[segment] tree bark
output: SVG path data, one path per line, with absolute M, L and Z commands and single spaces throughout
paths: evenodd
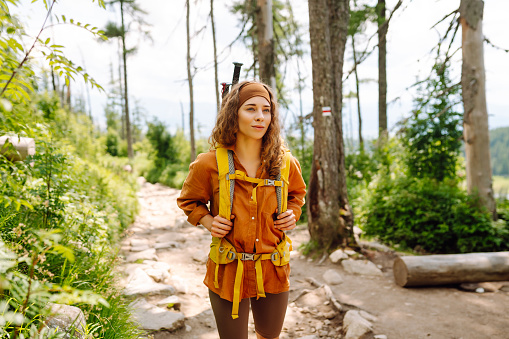
M 309 0 L 309 14 L 313 83 L 313 106 L 314 147 L 313 162 L 308 194 L 308 225 L 311 238 L 322 248 L 326 250 L 340 245 L 346 245 L 352 239 L 351 232 L 353 224 L 353 217 L 348 203 L 345 172 L 341 106 L 342 106 L 342 72 L 344 55 L 349 17 L 349 7 L 348 0 Z M 330 107 L 330 115 L 327 111 L 326 107 Z
M 386 20 L 386 4 L 385 0 L 378 0 L 377 10 L 378 8 L 378 49 L 379 53 L 378 57 L 379 85 L 379 139 L 387 138 L 388 134 L 387 111 L 387 85 L 386 62 L 386 56 L 387 52 L 386 47 L 386 38 L 388 29 L 388 25 L 384 24 Z
M 190 161 L 193 162 L 196 158 L 195 138 L 194 131 L 194 106 L 192 74 L 191 65 L 190 42 L 190 1 L 188 0 L 186 2 L 187 12 L 186 16 L 187 36 L 187 68 L 189 89 L 190 101 L 190 140 L 191 146 Z
M 72 111 L 71 100 L 71 82 L 69 81 L 65 87 L 66 87 L 66 102 L 67 108 L 71 111 Z
M 357 66 L 356 66 L 354 70 L 356 87 L 357 110 L 358 114 L 358 128 L 359 148 L 362 153 L 364 150 L 364 144 L 362 136 L 362 125 L 361 108 L 360 103 L 359 80 L 358 75 Z M 357 57 L 355 47 L 355 42 L 354 33 L 351 38 L 352 44 L 353 56 L 354 64 L 357 65 L 357 61 Z
M 216 35 L 215 31 L 214 12 L 213 6 L 214 0 L 210 0 L 210 14 L 211 18 L 212 34 L 213 46 L 214 58 L 215 90 L 217 111 L 218 113 L 220 109 L 219 90 L 218 69 L 217 56 Z
M 122 36 L 121 34 L 122 44 L 123 65 L 124 73 L 124 94 L 125 122 L 127 145 L 127 150 L 129 159 L 132 160 L 134 156 L 132 144 L 132 138 L 129 113 L 128 89 L 127 80 L 128 82 L 127 73 L 127 52 L 125 40 L 126 36 L 126 33 L 124 19 L 123 2 L 125 1 L 120 1 L 121 14 L 122 30 Z
M 492 175 L 490 155 L 489 129 L 486 99 L 485 77 L 482 24 L 484 3 L 480 0 L 462 0 L 460 6 L 460 21 L 462 28 L 462 74 L 461 79 L 464 110 L 464 119 L 463 123 L 466 158 L 466 167 L 467 189 L 470 194 L 478 193 L 483 204 L 492 214 L 493 218 L 497 219 L 496 206 L 492 185 Z
M 120 136 L 123 141 L 124 140 L 126 139 L 125 116 L 125 106 L 124 91 L 122 83 L 123 83 L 122 73 L 123 65 L 123 56 L 122 58 L 123 52 L 122 54 L 121 38 L 119 41 L 118 58 L 119 56 L 118 74 L 119 78 L 118 85 L 119 83 L 119 88 L 120 102 L 119 100 L 120 112 L 121 127 Z
M 303 82 L 302 75 L 300 69 L 300 64 L 298 58 L 297 61 L 298 82 L 299 102 L 299 110 L 300 114 L 299 118 L 300 140 L 300 158 L 303 159 L 305 158 L 305 133 L 304 116 L 303 111 L 302 94 L 303 88 L 302 84 Z
M 276 90 L 275 69 L 274 65 L 275 63 L 275 57 L 273 35 L 272 0 L 257 0 L 256 21 L 257 26 L 258 48 L 258 59 L 260 80 L 265 83 L 271 86 L 274 91 Z
M 442 255 L 416 256 L 405 256 L 396 258 L 393 268 L 395 283 L 402 287 L 413 286 L 440 285 L 451 284 L 480 282 L 493 281 L 505 281 L 509 280 L 509 252 L 494 252 L 490 253 L 477 253 Z

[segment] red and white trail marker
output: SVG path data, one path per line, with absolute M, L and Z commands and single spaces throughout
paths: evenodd
M 322 108 L 322 116 L 330 116 L 332 115 L 331 111 L 331 107 L 327 106 L 323 107 Z

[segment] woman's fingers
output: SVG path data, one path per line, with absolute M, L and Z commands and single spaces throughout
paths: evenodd
M 292 221 L 295 222 L 296 220 L 296 218 L 293 212 L 293 210 L 288 210 L 283 213 L 280 214 L 274 222 L 274 225 L 279 226 L 277 225 L 282 225 L 288 223 Z
M 296 223 L 292 223 L 294 224 L 290 224 L 289 226 L 283 227 L 279 227 L 280 230 L 284 231 L 288 231 L 293 229 L 296 228 Z
M 281 230 L 285 231 L 293 229 L 296 227 L 296 218 L 293 212 L 293 210 L 287 210 L 287 211 L 279 215 L 277 220 L 274 223 L 275 227 Z
M 212 236 L 221 238 L 227 235 L 230 231 L 232 229 L 233 223 L 229 220 L 219 216 L 215 216 L 213 222 L 212 221 L 211 234 Z M 232 216 L 233 220 L 234 216 Z
M 214 217 L 214 222 L 218 222 L 218 223 L 230 226 L 234 226 L 233 225 L 232 221 L 229 220 L 218 215 Z M 231 215 L 232 219 L 234 218 L 233 214 L 232 216 Z

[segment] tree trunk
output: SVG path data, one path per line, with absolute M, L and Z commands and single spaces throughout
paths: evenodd
M 123 51 L 121 44 L 121 38 L 119 41 L 118 57 L 119 57 L 118 73 L 119 79 L 118 83 L 119 85 L 119 91 L 120 99 L 119 103 L 120 107 L 120 113 L 121 127 L 120 136 L 122 140 L 126 140 L 125 115 L 125 107 L 124 92 L 122 84 L 123 82 L 122 74 L 123 64 L 122 49 Z
M 52 87 L 54 92 L 57 93 L 58 89 L 56 84 L 54 68 L 53 69 L 53 65 L 51 65 L 51 71 Z
M 466 158 L 466 166 L 467 188 L 469 193 L 478 193 L 483 204 L 492 214 L 493 218 L 497 219 L 496 206 L 492 185 L 492 175 L 491 166 L 488 118 L 486 102 L 485 75 L 483 47 L 482 19 L 484 2 L 480 0 L 462 0 L 460 6 L 460 21 L 462 28 L 462 75 L 461 79 L 464 110 L 464 135 Z
M 349 7 L 348 0 L 309 0 L 309 13 L 313 84 L 314 149 L 312 169 L 308 194 L 308 225 L 311 238 L 323 249 L 333 248 L 339 245 L 346 245 L 352 237 L 351 232 L 353 221 L 351 210 L 348 203 L 344 165 L 344 154 L 341 107 L 342 103 L 342 74 L 343 62 L 349 16 Z
M 509 280 L 509 252 L 494 252 L 490 253 L 477 253 L 442 255 L 416 256 L 406 256 L 395 258 L 393 269 L 395 281 L 399 286 L 415 286 L 438 285 L 481 282 L 494 281 L 505 281 Z
M 127 57 L 127 52 L 125 40 L 126 34 L 124 20 L 123 1 L 120 1 L 121 14 L 122 26 L 122 36 L 121 34 L 122 42 L 123 68 L 124 72 L 124 93 L 125 123 L 127 143 L 127 150 L 129 159 L 132 160 L 134 156 L 132 144 L 132 139 L 129 112 L 128 90 L 127 65 L 126 61 Z
M 300 114 L 299 118 L 300 140 L 300 157 L 302 160 L 305 159 L 305 130 L 304 119 L 303 108 L 302 97 L 303 85 L 302 87 L 303 82 L 302 75 L 300 69 L 300 64 L 298 58 L 297 61 L 298 80 L 299 102 L 299 110 Z
M 186 17 L 187 35 L 187 68 L 189 89 L 190 101 L 190 138 L 191 148 L 190 161 L 193 162 L 196 157 L 195 139 L 194 132 L 194 107 L 192 75 L 191 66 L 190 41 L 190 1 L 188 0 L 186 1 L 187 11 Z
M 66 86 L 67 90 L 66 91 L 66 103 L 67 107 L 69 110 L 70 111 L 72 110 L 71 101 L 71 82 L 69 81 Z
M 258 54 L 259 72 L 261 81 L 271 86 L 274 91 L 276 90 L 275 69 L 274 65 L 275 63 L 275 59 L 273 33 L 272 0 L 257 0 L 256 20 L 258 43 Z
M 386 5 L 385 0 L 378 0 L 378 6 L 377 4 L 378 14 L 378 46 L 379 56 L 378 60 L 379 82 L 379 140 L 388 137 L 387 108 L 387 85 L 386 62 L 386 38 L 388 29 L 388 25 L 384 24 L 386 20 Z
M 355 78 L 356 84 L 356 97 L 357 101 L 358 123 L 359 121 L 358 128 L 359 148 L 362 153 L 364 150 L 364 144 L 362 136 L 362 123 L 361 110 L 360 103 L 359 80 L 358 75 L 357 66 L 354 69 Z M 352 44 L 353 56 L 354 64 L 357 65 L 357 58 L 355 47 L 355 39 L 353 34 L 351 38 Z
M 219 90 L 218 69 L 217 56 L 216 35 L 215 30 L 214 13 L 213 6 L 214 0 L 210 0 L 210 13 L 212 30 L 213 50 L 214 54 L 214 58 L 215 90 L 217 110 L 218 113 L 220 109 Z

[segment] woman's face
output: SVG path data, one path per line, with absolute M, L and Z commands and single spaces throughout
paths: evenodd
M 245 137 L 255 139 L 257 140 L 262 138 L 265 134 L 271 122 L 271 107 L 269 102 L 264 97 L 256 96 L 245 101 L 238 111 L 238 120 L 239 130 L 237 136 L 242 135 Z

